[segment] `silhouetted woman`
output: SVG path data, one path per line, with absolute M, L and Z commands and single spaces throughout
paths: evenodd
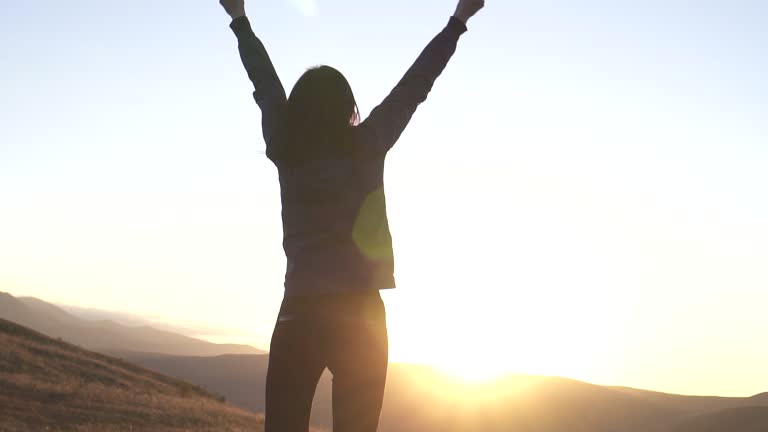
M 262 112 L 262 126 L 268 156 L 278 169 L 281 190 L 284 248 L 287 259 L 285 295 L 272 337 L 266 388 L 266 432 L 307 432 L 315 386 L 326 367 L 333 373 L 333 423 L 335 432 L 376 432 L 382 405 L 388 361 L 388 344 L 384 305 L 378 290 L 395 287 L 392 243 L 387 220 L 383 182 L 384 160 L 389 149 L 394 145 L 454 53 L 460 36 L 466 31 L 466 21 L 484 6 L 484 0 L 460 0 L 454 15 L 443 29 L 429 44 L 386 99 L 362 123 L 351 87 L 341 73 L 327 65 L 310 69 L 297 82 L 288 98 L 264 47 L 252 31 L 244 9 L 244 0 L 219 0 L 233 20 L 230 25 L 238 40 L 241 59 L 255 90 L 253 95 Z

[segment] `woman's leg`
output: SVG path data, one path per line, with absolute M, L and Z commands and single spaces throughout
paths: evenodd
M 388 340 L 384 305 L 377 291 L 364 305 L 362 316 L 354 316 L 354 311 L 350 311 L 347 319 L 335 320 L 331 350 L 328 354 L 328 366 L 333 375 L 333 432 L 373 432 L 377 430 L 383 399 L 388 363 Z
M 318 381 L 325 368 L 325 364 L 318 346 L 315 330 L 306 320 L 286 320 L 282 321 L 278 320 L 271 341 L 269 362 L 266 385 L 265 432 L 308 432 L 313 397 Z

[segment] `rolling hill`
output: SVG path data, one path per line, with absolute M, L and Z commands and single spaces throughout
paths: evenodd
M 50 334 L 154 370 L 154 374 L 123 361 L 86 351 L 3 321 L 0 336 L 0 418 L 13 418 L 16 423 L 0 423 L 0 431 L 31 430 L 22 426 L 42 416 L 39 424 L 55 424 L 55 420 L 73 415 L 80 420 L 80 430 L 110 430 L 100 428 L 88 429 L 91 424 L 121 425 L 135 413 L 169 427 L 190 422 L 178 430 L 194 430 L 187 427 L 204 427 L 205 420 L 178 417 L 172 408 L 161 412 L 145 406 L 157 398 L 189 408 L 187 397 L 196 398 L 201 407 L 218 413 L 204 416 L 209 419 L 228 413 L 232 406 L 219 413 L 215 394 L 223 395 L 232 404 L 253 413 L 263 412 L 268 355 L 245 353 L 219 355 L 215 352 L 230 352 L 232 346 L 214 344 L 146 327 L 131 327 L 108 321 L 88 321 L 75 317 L 58 307 L 36 299 L 14 297 L 0 293 L 0 318 L 8 318 Z M 768 393 L 742 398 L 686 396 L 621 387 L 605 387 L 563 378 L 534 376 L 509 376 L 488 384 L 473 384 L 458 382 L 430 367 L 401 364 L 390 364 L 380 432 L 462 432 L 471 431 L 500 432 L 768 432 Z M 324 427 L 331 427 L 331 377 L 327 373 L 321 378 L 313 405 L 312 424 Z M 152 390 L 136 393 L 131 379 L 136 374 L 155 378 L 137 378 Z M 111 414 L 86 414 L 91 407 Z M 103 378 L 104 370 L 117 369 Z M 111 396 L 99 399 L 101 391 Z M 136 402 L 140 407 L 124 408 Z
M 671 429 L 671 432 L 722 432 L 726 431 L 741 432 L 763 432 L 768 431 L 768 406 L 743 406 L 741 407 L 731 408 L 712 413 L 708 413 L 683 420 L 677 425 Z
M 101 354 L 94 353 L 64 342 L 52 339 L 34 331 L 0 318 L 0 427 L 0 431 L 80 431 L 84 432 L 141 431 L 173 432 L 180 431 L 263 431 L 263 418 L 224 403 L 222 398 L 198 387 Z
M 106 352 L 114 350 L 124 350 L 161 353 L 170 355 L 191 356 L 216 356 L 226 354 L 260 354 L 264 352 L 248 345 L 217 344 L 145 326 L 126 326 L 108 320 L 90 321 L 79 318 L 50 303 L 30 297 L 16 298 L 9 294 L 0 292 L 0 318 L 14 322 L 55 338 L 60 338 L 74 344 L 99 352 Z
M 739 432 L 768 431 L 768 420 L 762 414 L 768 407 L 768 400 L 762 395 L 746 398 L 682 396 L 635 389 L 600 386 L 562 378 L 535 376 L 510 376 L 491 384 L 470 384 L 457 382 L 433 369 L 423 366 L 391 364 L 389 372 L 380 432 L 423 432 L 427 431 L 456 432 L 477 431 L 500 432 L 700 432 Z M 119 355 L 145 367 L 187 380 L 224 395 L 235 405 L 256 412 L 264 412 L 264 389 L 268 356 L 234 355 L 209 358 L 178 357 L 124 352 Z M 319 383 L 313 406 L 312 423 L 324 427 L 331 426 L 331 379 L 326 373 Z M 702 424 L 712 425 L 710 429 L 696 429 Z

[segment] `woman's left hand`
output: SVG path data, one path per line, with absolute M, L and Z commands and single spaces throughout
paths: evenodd
M 225 10 L 228 15 L 233 19 L 235 19 L 246 15 L 245 10 L 244 0 L 220 0 L 220 3 Z

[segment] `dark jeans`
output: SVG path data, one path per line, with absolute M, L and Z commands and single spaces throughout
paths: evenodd
M 266 386 L 266 407 L 265 432 L 307 432 L 313 398 L 318 381 L 326 367 L 333 375 L 332 401 L 333 405 L 333 432 L 376 432 L 382 406 L 388 361 L 388 341 L 385 308 L 378 290 L 358 293 L 288 297 L 284 299 L 272 338 Z

